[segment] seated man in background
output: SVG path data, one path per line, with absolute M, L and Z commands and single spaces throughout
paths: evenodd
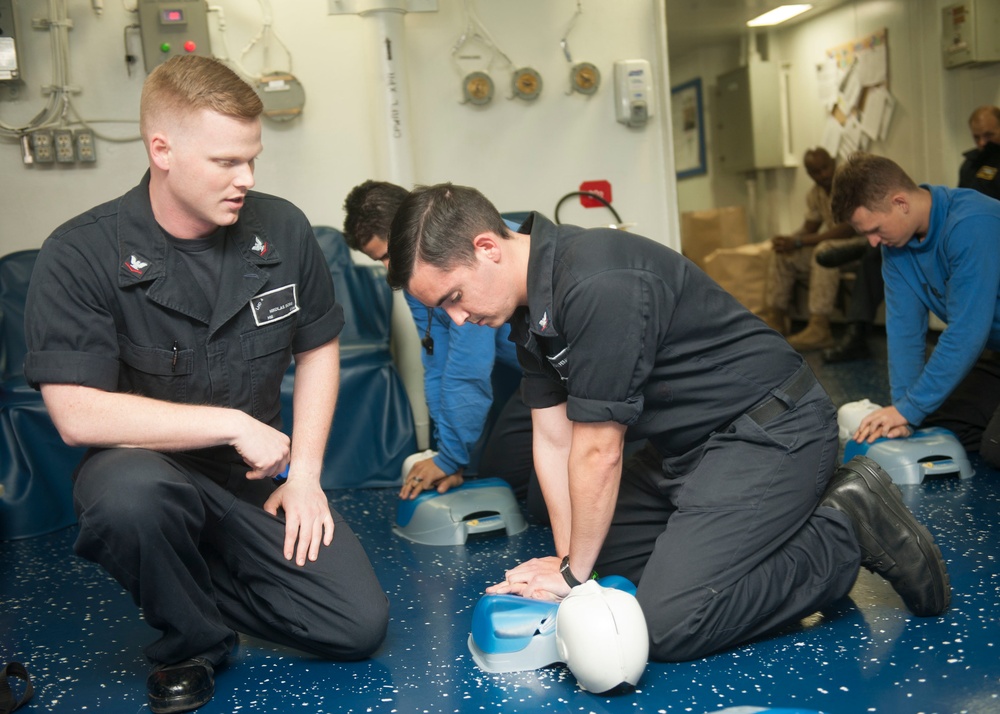
M 444 309 L 456 323 L 509 324 L 524 371 L 523 397 L 532 410 L 535 465 L 551 518 L 554 553 L 515 566 L 486 591 L 559 601 L 595 571 L 632 580 L 649 629 L 651 658 L 663 661 L 693 660 L 738 645 L 822 608 L 850 591 L 861 563 L 887 577 L 915 615 L 939 615 L 951 599 L 947 571 L 930 535 L 907 510 L 887 474 L 863 457 L 835 470 L 838 433 L 834 406 L 800 354 L 685 258 L 663 244 L 621 230 L 555 225 L 535 212 L 515 233 L 483 194 L 469 187 L 444 184 L 414 189 L 400 207 L 389 231 L 389 282 L 428 305 Z M 625 458 L 625 442 L 648 439 L 642 451 Z
M 765 298 L 766 308 L 763 318 L 768 325 L 785 335 L 788 330 L 788 317 L 796 283 L 803 282 L 809 286 L 809 322 L 804 330 L 787 338 L 794 349 L 802 351 L 826 348 L 833 344 L 830 322 L 840 284 L 840 270 L 822 267 L 815 261 L 814 253 L 823 250 L 830 242 L 851 238 L 854 234 L 849 225 L 834 221 L 830 212 L 830 189 L 835 166 L 834 160 L 824 148 L 815 148 L 805 152 L 804 167 L 815 184 L 806 196 L 807 213 L 803 225 L 790 236 L 775 236 L 772 241 L 773 252 Z
M 855 154 L 836 174 L 833 193 L 834 216 L 849 223 L 874 246 L 881 246 L 885 282 L 889 369 L 892 404 L 864 417 L 854 437 L 859 441 L 909 436 L 917 426 L 939 425 L 955 432 L 967 450 L 978 450 L 991 465 L 1000 466 L 1000 363 L 994 350 L 1000 349 L 1000 202 L 975 191 L 917 184 L 892 160 L 868 154 Z M 929 311 L 947 324 L 929 359 L 925 358 Z
M 455 325 L 444 310 L 425 307 L 410 295 L 404 293 L 418 330 L 422 336 L 425 397 L 433 425 L 437 454 L 415 462 L 399 492 L 402 498 L 416 498 L 422 491 L 433 488 L 442 493 L 462 483 L 474 449 L 485 432 L 493 400 L 493 370 L 512 370 L 511 374 L 520 382 L 520 370 L 514 345 L 509 341 L 510 327 L 505 325 L 497 329 L 473 324 Z M 533 470 L 530 410 L 524 405 L 518 388 L 505 402 L 482 450 L 478 468 L 478 475 L 501 478 L 510 484 L 518 498 L 527 499 L 528 512 L 547 523 L 547 515 Z M 388 266 L 387 237 L 390 223 L 409 191 L 395 184 L 369 180 L 353 188 L 345 200 L 344 234 L 349 246 Z
M 133 190 L 62 225 L 43 243 L 32 277 L 26 304 L 26 378 L 41 394 L 59 433 L 68 444 L 90 447 L 74 475 L 74 501 L 80 523 L 75 553 L 104 567 L 130 594 L 159 637 L 144 649 L 153 667 L 146 681 L 151 712 L 158 713 L 195 710 L 213 698 L 215 669 L 224 663 L 243 632 L 335 661 L 367 658 L 383 642 L 388 622 L 388 601 L 353 530 L 330 507 L 319 480 L 338 391 L 339 336 L 344 320 L 327 267 L 305 215 L 285 200 L 254 192 L 254 163 L 261 150 L 261 101 L 253 89 L 221 62 L 197 55 L 175 57 L 158 66 L 144 82 L 140 110 L 140 127 L 150 170 Z M 280 384 L 293 356 L 296 362 L 293 438 L 280 431 Z M 278 487 L 272 479 L 288 467 L 287 479 Z

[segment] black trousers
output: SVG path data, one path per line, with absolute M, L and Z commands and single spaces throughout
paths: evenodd
M 884 282 L 881 269 L 882 263 L 881 248 L 868 246 L 859 265 L 847 312 L 847 321 L 852 322 L 860 322 L 872 326 L 875 322 L 877 310 L 884 300 Z
M 837 510 L 817 507 L 835 465 L 839 446 L 834 406 L 818 384 L 789 409 L 761 426 L 745 415 L 685 454 L 663 456 L 651 445 L 626 461 L 614 519 L 595 568 L 601 575 L 620 574 L 638 584 L 637 596 L 649 628 L 652 659 L 678 662 L 702 657 L 747 641 L 818 610 L 848 593 L 856 578 L 860 560 L 859 546 L 849 520 Z
M 994 352 L 986 351 L 954 391 L 937 410 L 926 418 L 921 426 L 938 426 L 951 430 L 967 450 L 976 451 L 994 468 L 1000 468 L 1000 355 Z
M 355 534 L 335 511 L 335 536 L 330 546 L 321 548 L 318 560 L 301 567 L 283 557 L 284 521 L 265 512 L 261 506 L 275 487 L 270 480 L 248 481 L 239 468 L 185 456 L 138 449 L 110 449 L 91 452 L 77 470 L 73 496 L 81 528 L 75 547 L 77 554 L 102 566 L 129 591 L 148 623 L 162 635 L 144 649 L 152 662 L 173 663 L 199 655 L 218 665 L 234 646 L 236 630 L 329 659 L 350 660 L 368 657 L 383 641 L 388 624 L 388 601 Z
M 533 522 L 547 525 L 550 521 L 534 468 L 532 445 L 533 444 L 531 410 L 523 403 L 519 387 L 505 402 L 491 428 L 479 462 L 479 477 L 499 477 L 510 484 L 518 498 L 525 500 L 528 513 Z

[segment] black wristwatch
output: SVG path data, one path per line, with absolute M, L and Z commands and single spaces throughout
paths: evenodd
M 560 571 L 566 583 L 572 588 L 581 585 L 581 582 L 576 579 L 570 568 L 569 556 L 567 555 L 561 561 Z

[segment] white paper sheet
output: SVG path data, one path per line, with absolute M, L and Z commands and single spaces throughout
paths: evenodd
M 888 96 L 888 92 L 882 86 L 870 87 L 866 94 L 860 129 L 871 139 L 878 139 Z

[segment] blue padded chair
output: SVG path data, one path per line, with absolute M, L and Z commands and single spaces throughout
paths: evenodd
M 25 336 L 23 328 L 26 293 L 32 270 L 39 251 L 35 249 L 16 252 L 0 258 L 0 383 L 5 389 L 12 388 L 15 382 L 20 380 L 23 384 L 22 365 L 26 350 Z
M 76 522 L 72 501 L 71 474 L 85 450 L 66 446 L 53 425 L 39 393 L 26 384 L 22 370 L 26 349 L 24 331 L 24 308 L 28 284 L 38 250 L 24 250 L 0 258 L 0 540 L 36 536 L 69 526 Z
M 416 450 L 416 434 L 409 400 L 392 359 L 390 347 L 392 292 L 385 279 L 383 266 L 359 266 L 353 262 L 349 248 L 340 230 L 318 225 L 314 230 L 333 277 L 337 301 L 343 306 L 346 323 L 340 337 L 341 365 L 339 397 L 324 462 L 322 484 L 325 489 L 356 487 L 394 486 L 399 484 L 403 460 Z M 285 375 L 282 386 L 282 417 L 287 433 L 291 434 L 294 363 Z

